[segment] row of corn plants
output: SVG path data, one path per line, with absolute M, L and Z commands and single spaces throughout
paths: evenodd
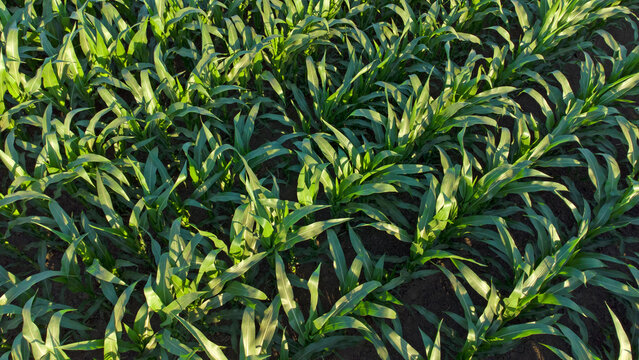
M 548 356 L 563 359 L 637 359 L 639 352 L 639 197 L 639 5 L 635 0 L 143 0 L 0 0 L 0 359 L 176 359 L 312 359 L 316 358 L 479 359 L 507 356 L 532 341 Z M 439 283 L 434 293 L 419 284 Z

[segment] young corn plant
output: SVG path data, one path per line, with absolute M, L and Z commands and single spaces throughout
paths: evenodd
M 360 197 L 399 191 L 393 184 L 398 183 L 404 183 L 408 186 L 420 186 L 403 175 L 418 174 L 430 171 L 430 167 L 410 164 L 399 164 L 391 162 L 396 156 L 393 152 L 388 150 L 377 152 L 366 141 L 360 142 L 356 135 L 347 129 L 342 132 L 329 124 L 325 123 L 333 132 L 339 148 L 335 149 L 330 143 L 327 134 L 320 133 L 313 136 L 313 141 L 320 150 L 323 157 L 313 151 L 313 143 L 308 139 L 298 144 L 298 157 L 305 163 L 298 179 L 298 200 L 303 203 L 312 203 L 316 197 L 319 190 L 318 179 L 321 184 L 333 211 L 337 211 L 339 206 L 343 206 Z

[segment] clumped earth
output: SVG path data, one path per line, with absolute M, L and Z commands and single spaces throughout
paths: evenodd
M 0 234 L 0 359 L 154 359 L 158 358 L 219 359 L 636 359 L 639 354 L 639 142 L 639 3 L 628 0 L 527 0 L 429 1 L 389 0 L 129 1 L 38 0 L 25 2 L 0 2 Z

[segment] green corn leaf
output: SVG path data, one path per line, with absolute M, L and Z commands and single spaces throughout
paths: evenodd
M 611 316 L 612 317 L 620 347 L 619 351 L 619 355 L 618 360 L 632 360 L 632 350 L 630 341 L 619 319 L 610 308 L 606 303 L 606 305 Z
M 289 229 L 300 220 L 309 215 L 316 212 L 331 207 L 327 205 L 308 205 L 310 206 L 305 206 L 299 209 L 294 211 L 283 219 L 281 223 L 282 224 L 282 228 L 287 230 Z
M 347 191 L 342 194 L 343 199 L 345 199 L 341 201 L 347 201 L 354 198 L 376 194 L 386 193 L 393 192 L 397 192 L 397 189 L 393 186 L 389 184 L 379 183 L 366 183 L 358 186 L 353 186 L 349 187 Z
M 80 351 L 87 351 L 96 350 L 100 349 L 104 347 L 104 339 L 88 340 L 76 342 L 68 344 L 65 344 L 60 347 L 61 350 Z
M 4 359 L 9 359 L 9 355 L 13 359 L 20 360 L 27 359 L 31 359 L 31 353 L 28 344 L 20 332 L 15 338 L 12 344 L 11 348 L 11 352 L 6 352 L 2 355 Z
M 366 332 L 370 330 L 365 324 L 358 320 L 352 317 L 346 316 L 336 316 L 329 319 L 325 324 L 322 330 L 324 333 L 328 333 L 346 329 L 354 329 Z
M 88 163 L 111 163 L 111 160 L 103 156 L 96 154 L 85 154 L 78 156 L 75 160 L 67 164 L 68 168 L 74 168 L 80 165 L 82 165 Z
M 480 278 L 473 270 L 462 262 L 458 261 L 451 257 L 451 260 L 456 267 L 460 270 L 462 276 L 475 291 L 485 299 L 487 300 L 491 289 L 490 285 L 485 281 Z
M 154 290 L 152 284 L 153 284 L 151 275 L 150 274 L 144 288 L 144 293 L 146 300 L 146 302 L 150 309 L 158 313 L 164 306 L 162 300 Z
M 90 266 L 85 270 L 90 274 L 97 278 L 99 280 L 104 281 L 110 283 L 121 285 L 126 285 L 126 283 L 121 280 L 111 272 L 106 269 L 101 265 L 99 260 L 96 258 Z
M 504 327 L 493 333 L 491 337 L 499 341 L 510 342 L 514 340 L 534 335 L 542 334 L 555 335 L 560 334 L 558 330 L 549 325 L 540 323 L 525 323 L 521 324 L 511 325 Z
M 48 352 L 54 355 L 56 359 L 70 359 L 60 348 L 60 325 L 62 320 L 62 316 L 66 313 L 74 310 L 70 309 L 66 309 L 58 311 L 52 315 L 47 327 L 47 334 L 45 344 L 47 348 Z
M 319 279 L 321 268 L 321 262 L 316 269 L 312 274 L 307 283 L 309 289 L 310 295 L 309 319 L 314 319 L 316 315 L 317 311 L 317 307 L 319 299 Z
M 137 281 L 127 287 L 118 299 L 115 305 L 109 322 L 106 327 L 104 341 L 104 359 L 119 359 L 120 355 L 118 343 L 123 327 L 122 326 L 122 320 L 125 314 L 125 308 L 137 283 Z
M 187 330 L 198 342 L 202 347 L 204 351 L 210 359 L 219 360 L 226 360 L 227 358 L 222 351 L 220 347 L 211 341 L 196 327 L 187 321 L 178 316 L 174 316 Z
M 256 345 L 258 348 L 257 354 L 263 354 L 269 351 L 271 343 L 276 331 L 278 323 L 278 315 L 281 302 L 280 297 L 278 293 L 264 313 L 264 315 L 260 324 L 260 330 L 256 338 Z
M 329 229 L 327 232 L 327 238 L 329 243 L 329 247 L 331 254 L 334 269 L 339 282 L 342 286 L 345 285 L 345 281 L 347 272 L 347 267 L 346 262 L 342 248 L 338 239 L 333 229 Z
M 377 281 L 370 281 L 358 286 L 338 300 L 333 306 L 330 311 L 313 321 L 313 325 L 316 330 L 320 330 L 329 319 L 334 316 L 342 316 L 346 315 L 356 308 L 363 300 L 369 294 L 382 285 Z
M 345 283 L 340 287 L 342 291 L 349 291 L 354 288 L 357 284 L 360 277 L 362 265 L 362 261 L 360 256 L 358 254 L 351 264 L 351 266 L 346 274 L 345 279 Z
M 236 281 L 231 281 L 225 288 L 225 293 L 240 297 L 245 297 L 260 300 L 266 300 L 268 299 L 267 295 L 258 289 L 249 285 L 241 283 Z
M 565 326 L 561 324 L 557 324 L 557 325 L 570 344 L 573 353 L 577 359 L 599 360 L 600 358 L 590 351 L 586 344 L 582 340 L 582 339 L 571 330 Z
M 392 309 L 388 307 L 370 302 L 363 301 L 354 308 L 353 313 L 362 316 L 371 316 L 381 318 L 393 319 L 397 318 L 397 313 Z
M 118 228 L 124 227 L 122 219 L 119 214 L 115 211 L 110 197 L 103 183 L 102 178 L 99 171 L 96 171 L 96 187 L 97 189 L 99 202 L 109 224 L 113 227 Z
M 147 114 L 151 114 L 155 113 L 155 112 L 158 107 L 158 102 L 152 87 L 149 77 L 150 71 L 142 71 L 140 75 L 141 75 L 141 86 L 142 94 L 146 107 Z
M 6 60 L 6 65 L 9 71 L 9 75 L 13 78 L 12 80 L 16 82 L 20 82 L 21 78 L 19 69 L 21 60 L 20 58 L 19 45 L 19 31 L 14 22 L 7 30 L 6 46 L 5 50 L 7 59 Z
M 549 345 L 543 344 L 541 344 L 550 350 L 562 360 L 575 360 L 574 358 L 562 350 Z
M 426 348 L 426 352 L 428 360 L 440 360 L 441 358 L 441 329 L 443 322 L 443 318 L 439 323 L 437 328 L 437 332 L 435 340 L 431 346 Z
M 588 149 L 580 148 L 579 150 L 586 160 L 588 164 L 588 173 L 591 180 L 595 188 L 595 200 L 601 201 L 604 188 L 605 178 L 604 171 L 598 163 L 594 155 Z
M 47 270 L 33 275 L 28 277 L 16 284 L 10 287 L 0 298 L 0 306 L 8 305 L 15 299 L 19 296 L 32 288 L 37 283 L 47 279 L 55 276 L 59 276 L 64 275 L 59 271 L 55 271 Z
M 198 8 L 189 7 L 185 7 L 180 9 L 175 13 L 171 19 L 166 22 L 165 26 L 168 27 L 173 24 L 178 22 L 188 15 L 193 14 L 199 14 L 204 16 L 208 15 L 202 10 Z
M 182 343 L 178 340 L 172 337 L 169 331 L 165 330 L 160 334 L 156 334 L 155 338 L 162 348 L 169 352 L 171 354 L 178 356 L 182 356 L 186 357 L 190 356 L 196 359 L 202 359 L 198 357 L 193 355 L 195 351 Z
M 165 307 L 161 310 L 172 318 L 179 315 L 181 312 L 186 310 L 189 305 L 196 301 L 207 292 L 201 291 L 203 292 L 192 292 L 182 295 L 172 302 Z
M 255 343 L 255 311 L 250 307 L 246 307 L 243 313 L 241 325 L 241 338 L 240 359 L 248 358 L 251 356 L 257 355 Z
M 381 324 L 381 331 L 384 336 L 405 360 L 414 360 L 423 359 L 423 357 L 405 340 L 397 333 L 386 324 Z
M 266 251 L 261 253 L 255 254 L 235 265 L 229 268 L 223 273 L 218 277 L 212 280 L 208 284 L 208 286 L 211 290 L 213 296 L 219 294 L 224 286 L 227 282 L 236 278 L 240 276 L 250 269 L 263 259 L 267 255 Z
M 15 157 L 0 150 L 0 159 L 8 170 L 9 170 L 12 178 L 19 177 L 28 176 L 25 170 L 15 161 Z
M 22 317 L 23 321 L 22 336 L 29 344 L 32 352 L 35 358 L 39 359 L 43 357 L 47 354 L 47 350 L 45 344 L 42 339 L 38 326 L 33 322 L 32 315 L 32 305 L 35 297 L 31 297 L 27 302 L 22 310 Z
M 339 218 L 329 220 L 316 222 L 312 224 L 301 227 L 295 232 L 287 238 L 286 242 L 282 246 L 282 250 L 287 250 L 295 246 L 299 242 L 308 240 L 313 238 L 320 234 L 326 230 L 333 227 L 350 220 L 350 218 Z
M 44 194 L 38 192 L 30 191 L 19 191 L 8 195 L 1 199 L 0 200 L 0 207 L 2 207 L 13 203 L 17 201 L 29 200 L 38 199 L 46 200 L 50 200 L 50 197 Z
M 73 241 L 67 248 L 61 260 L 61 271 L 65 276 L 76 275 L 80 273 L 80 268 L 77 259 L 76 255 L 76 251 L 81 243 L 81 241 L 89 234 L 84 234 Z
M 466 322 L 466 328 L 468 332 L 467 339 L 467 343 L 473 343 L 477 341 L 477 329 L 475 328 L 475 324 L 478 320 L 475 306 L 472 301 L 466 289 L 456 278 L 452 273 L 445 268 L 438 266 L 443 273 L 444 273 L 451 283 L 456 296 L 458 299 L 463 309 Z
M 350 225 L 348 225 L 349 238 L 352 246 L 355 251 L 360 257 L 361 261 L 362 261 L 365 273 L 367 279 L 370 279 L 372 276 L 374 266 L 372 261 L 368 252 L 362 243 L 360 238 Z M 345 260 L 344 265 L 345 267 Z
M 280 360 L 286 360 L 290 359 L 289 354 L 289 342 L 286 336 L 284 331 L 282 334 L 282 339 L 280 345 Z
M 49 209 L 60 229 L 64 234 L 69 236 L 76 237 L 81 237 L 73 221 L 69 216 L 65 210 L 59 205 L 57 201 L 51 200 L 49 203 Z
M 637 301 L 639 298 L 639 289 L 633 287 L 621 282 L 610 278 L 605 276 L 596 276 L 590 280 L 591 284 L 601 287 L 621 297 L 629 299 L 635 299 L 632 301 Z
M 278 253 L 275 253 L 275 266 L 277 282 L 277 286 L 281 300 L 282 306 L 288 318 L 290 326 L 301 336 L 305 336 L 304 327 L 304 317 L 297 303 L 294 299 L 293 290 L 286 273 L 285 267 L 282 259 Z

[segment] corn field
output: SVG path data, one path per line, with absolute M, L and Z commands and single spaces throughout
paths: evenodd
M 638 0 L 6 0 L 0 6 L 0 359 L 488 359 L 639 359 L 639 19 Z

